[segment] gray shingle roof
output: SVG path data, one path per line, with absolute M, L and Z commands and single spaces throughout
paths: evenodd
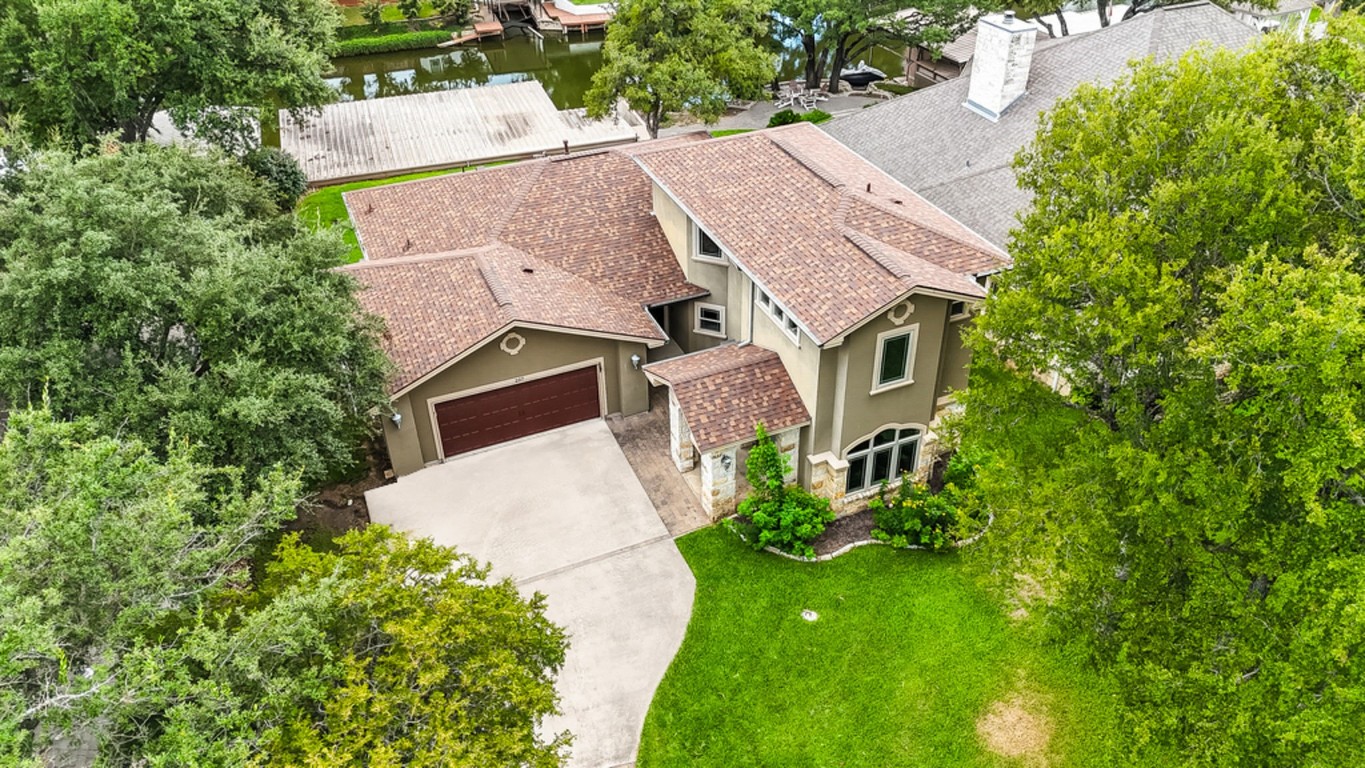
M 996 124 L 964 107 L 971 73 L 835 120 L 824 126 L 829 134 L 996 245 L 1006 248 L 1009 231 L 1016 223 L 1016 214 L 1029 204 L 1029 194 L 1017 188 L 1011 163 L 1016 153 L 1035 137 L 1039 115 L 1082 83 L 1111 84 L 1126 72 L 1130 61 L 1152 56 L 1165 61 L 1204 43 L 1235 49 L 1255 40 L 1258 33 L 1227 12 L 1206 2 L 1161 8 L 1099 31 L 1055 40 L 1035 48 L 1026 94 L 1009 107 Z

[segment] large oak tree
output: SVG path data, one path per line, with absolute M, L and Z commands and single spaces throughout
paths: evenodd
M 1110 88 L 1084 87 L 1046 115 L 1036 141 L 1018 159 L 1020 179 L 1035 197 L 1012 241 L 1014 268 L 1000 277 L 972 338 L 976 358 L 963 438 L 995 453 L 982 478 L 996 518 L 979 560 L 1005 580 L 1040 585 L 1044 613 L 1063 635 L 1083 641 L 1096 661 L 1119 678 L 1131 711 L 1132 743 L 1158 742 L 1174 748 L 1184 765 L 1347 765 L 1365 749 L 1365 478 L 1365 23 L 1348 18 L 1325 40 L 1300 44 L 1278 35 L 1246 54 L 1200 51 L 1171 64 L 1144 64 Z M 1054 370 L 1062 377 L 1059 393 L 1041 385 Z
M 153 146 L 111 144 L 102 152 L 76 156 L 57 150 L 12 156 L 19 169 L 0 179 L 0 400 L 6 408 L 21 408 L 46 396 L 59 416 L 88 416 L 110 432 L 132 433 L 158 449 L 171 432 L 199 443 L 208 462 L 239 467 L 254 475 L 276 464 L 301 473 L 309 488 L 350 469 L 368 433 L 371 409 L 384 406 L 387 362 L 378 346 L 378 324 L 359 310 L 352 277 L 334 270 L 347 252 L 336 234 L 310 232 L 277 211 L 271 192 L 234 161 Z
M 331 101 L 335 94 L 323 79 L 341 16 L 331 0 L 8 0 L 0 6 L 0 114 L 22 113 L 31 134 L 44 140 L 55 130 L 67 144 L 88 144 L 107 133 L 118 133 L 124 141 L 145 141 L 157 111 L 168 110 L 176 123 L 213 142 L 234 149 L 250 148 L 256 120 L 282 107 L 298 112 Z
M 728 101 L 739 98 L 755 98 L 773 75 L 773 59 L 761 44 L 767 33 L 766 0 L 627 0 L 620 5 L 605 38 L 603 67 L 594 75 L 585 99 L 589 115 L 600 117 L 612 113 L 619 98 L 644 116 L 651 138 L 656 136 L 666 113 L 683 111 L 710 122 L 724 113 Z

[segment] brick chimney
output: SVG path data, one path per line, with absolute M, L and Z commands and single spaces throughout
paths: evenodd
M 1032 23 L 1016 18 L 1013 10 L 984 16 L 978 21 L 975 51 L 972 59 L 967 108 L 995 122 L 1011 104 L 1025 93 L 1037 31 Z

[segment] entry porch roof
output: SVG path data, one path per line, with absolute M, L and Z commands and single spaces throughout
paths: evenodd
M 809 424 L 810 416 L 778 355 L 762 347 L 731 343 L 687 355 L 645 365 L 644 370 L 651 383 L 669 385 L 683 413 L 698 450 L 703 453 L 753 439 L 755 425 L 762 422 L 770 434 Z

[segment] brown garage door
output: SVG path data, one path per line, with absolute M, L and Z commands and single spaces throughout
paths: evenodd
M 444 402 L 435 406 L 436 421 L 445 456 L 450 456 L 600 416 L 598 371 L 594 366 Z

